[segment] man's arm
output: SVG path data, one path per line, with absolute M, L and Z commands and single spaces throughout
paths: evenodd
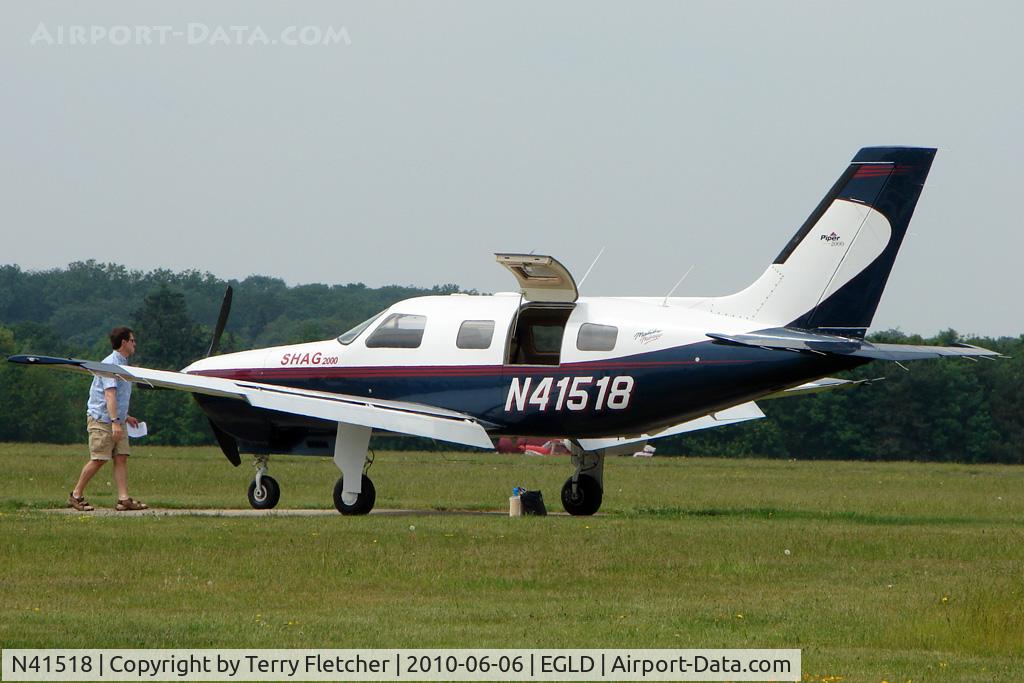
M 118 413 L 116 388 L 108 388 L 104 390 L 104 396 L 107 408 L 108 415 L 111 419 L 113 436 L 115 442 L 119 441 L 124 435 L 124 427 L 118 420 Z

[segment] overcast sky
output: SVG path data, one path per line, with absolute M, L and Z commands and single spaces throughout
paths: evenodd
M 532 251 L 555 255 L 580 278 L 602 246 L 607 250 L 581 290 L 586 295 L 664 295 L 690 266 L 695 266 L 677 295 L 722 295 L 743 288 L 761 274 L 862 145 L 923 145 L 941 149 L 872 327 L 930 334 L 944 327 L 987 335 L 1024 333 L 1020 266 L 1024 242 L 1016 207 L 1024 177 L 1024 12 L 1020 3 L 854 2 L 338 2 L 10 3 L 0 4 L 0 206 L 3 240 L 0 262 L 40 270 L 90 258 L 139 268 L 200 269 L 228 279 L 263 273 L 290 283 L 453 284 L 489 291 L 514 289 L 513 278 L 493 262 L 493 251 Z

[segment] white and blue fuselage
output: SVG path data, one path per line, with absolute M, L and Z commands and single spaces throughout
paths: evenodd
M 392 305 L 346 344 L 336 339 L 275 347 L 211 357 L 192 364 L 184 372 L 328 392 L 435 406 L 472 415 L 494 435 L 601 437 L 652 432 L 806 382 L 867 361 L 773 352 L 757 348 L 721 344 L 706 336 L 707 330 L 739 335 L 763 328 L 764 323 L 700 310 L 705 299 L 580 298 L 573 304 L 523 302 L 518 292 L 488 296 L 468 295 L 432 296 L 409 299 Z M 244 403 L 201 396 L 200 401 L 212 419 L 251 448 L 287 447 L 290 440 L 303 453 L 319 450 L 300 443 L 311 432 L 331 433 L 334 425 L 292 415 L 257 415 Z M 372 342 L 376 330 L 394 316 L 415 316 L 422 324 L 421 336 L 415 347 L 379 346 Z M 516 356 L 516 346 L 524 342 L 524 327 L 532 325 L 536 336 L 547 332 L 550 352 Z M 476 338 L 472 348 L 460 348 L 460 333 L 469 325 L 490 330 L 487 339 Z M 535 326 L 530 314 L 538 310 L 545 314 Z

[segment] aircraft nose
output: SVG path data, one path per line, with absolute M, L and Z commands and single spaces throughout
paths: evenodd
M 185 367 L 181 369 L 181 372 L 186 373 L 194 372 L 203 369 L 206 364 L 206 358 L 197 360 Z

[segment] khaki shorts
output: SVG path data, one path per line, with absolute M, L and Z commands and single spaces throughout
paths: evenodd
M 113 455 L 117 454 L 124 455 L 130 455 L 129 441 L 126 428 L 121 439 L 116 442 L 114 441 L 112 425 L 95 419 L 90 416 L 87 419 L 87 427 L 89 438 L 89 448 L 91 460 L 111 460 Z

